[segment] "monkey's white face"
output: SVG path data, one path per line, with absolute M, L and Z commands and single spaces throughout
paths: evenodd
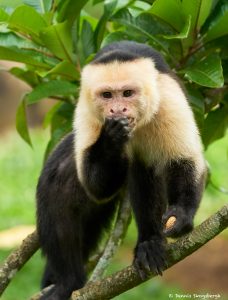
M 99 87 L 94 91 L 92 96 L 94 104 L 96 108 L 102 119 L 108 118 L 123 117 L 128 118 L 130 125 L 134 126 L 137 121 L 141 116 L 141 111 L 134 108 L 140 107 L 140 100 L 142 96 L 142 89 L 137 83 L 129 82 L 123 82 L 119 82 L 114 84 L 112 83 L 108 85 L 104 84 Z
M 158 108 L 159 101 L 159 97 L 156 85 L 157 73 L 153 63 L 150 59 L 140 59 L 132 62 L 127 62 L 121 63 L 116 61 L 108 64 L 92 64 L 85 67 L 82 74 L 81 93 L 79 101 L 86 101 L 94 116 L 102 122 L 107 118 L 122 117 L 127 117 L 132 127 L 138 126 L 151 120 L 151 119 Z

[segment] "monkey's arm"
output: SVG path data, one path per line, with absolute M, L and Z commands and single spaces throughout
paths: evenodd
M 84 186 L 88 193 L 98 200 L 103 200 L 111 197 L 117 193 L 125 181 L 128 167 L 128 162 L 123 149 L 124 145 L 128 139 L 130 129 L 128 125 L 128 120 L 125 118 L 115 118 L 111 119 L 107 119 L 101 131 L 101 133 L 97 141 L 85 151 L 83 162 L 83 172 Z
M 163 223 L 166 224 L 167 220 L 172 216 L 176 217 L 176 220 L 173 226 L 165 230 L 165 234 L 168 236 L 177 237 L 182 235 L 190 231 L 193 227 L 193 219 L 199 204 L 202 194 L 204 187 L 205 172 L 202 172 L 202 174 L 197 176 L 196 164 L 192 161 L 182 159 L 184 160 L 174 161 L 169 165 L 167 172 L 168 176 L 167 181 L 167 191 L 168 195 L 169 205 L 167 212 L 163 215 Z
M 129 180 L 130 190 L 130 198 L 136 221 L 138 229 L 138 239 L 135 251 L 134 263 L 138 270 L 142 278 L 144 278 L 146 273 L 152 271 L 160 275 L 165 267 L 165 238 L 162 229 L 162 215 L 165 209 L 165 203 L 163 182 L 163 178 L 161 176 L 157 176 L 153 167 L 145 167 L 141 162 L 134 162 L 131 167 Z

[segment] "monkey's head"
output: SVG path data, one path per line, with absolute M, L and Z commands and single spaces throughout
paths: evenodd
M 81 89 L 79 102 L 83 102 L 84 107 L 96 118 L 104 124 L 105 118 L 123 117 L 127 117 L 132 128 L 141 126 L 151 120 L 158 109 L 159 103 L 159 97 L 157 83 L 158 72 L 155 68 L 153 61 L 147 58 L 140 58 L 132 61 L 128 61 L 124 62 L 115 60 L 108 63 L 100 63 L 92 62 L 83 69 L 81 81 Z

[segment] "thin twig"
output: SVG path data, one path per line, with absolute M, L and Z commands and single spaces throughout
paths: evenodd
M 128 198 L 124 198 L 120 203 L 115 225 L 113 230 L 107 243 L 105 249 L 96 266 L 91 276 L 90 281 L 96 281 L 102 278 L 103 274 L 107 268 L 108 265 L 111 259 L 122 242 L 125 236 L 131 217 L 131 206 Z

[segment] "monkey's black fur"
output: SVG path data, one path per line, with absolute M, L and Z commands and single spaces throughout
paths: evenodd
M 130 41 L 122 41 L 120 42 L 116 42 L 108 45 L 101 49 L 96 55 L 92 63 L 97 64 L 102 64 L 109 63 L 115 60 L 122 62 L 130 61 L 134 61 L 135 59 L 142 58 L 152 58 L 155 63 L 155 66 L 158 71 L 162 73 L 170 73 L 171 71 L 168 65 L 163 58 L 160 53 L 159 53 L 148 45 L 138 43 Z
M 89 256 L 96 246 L 98 242 L 103 228 L 108 228 L 110 221 L 115 210 L 116 201 L 115 197 L 109 202 L 102 205 L 98 205 L 89 199 L 85 191 L 79 182 L 77 176 L 73 148 L 74 135 L 71 132 L 58 146 L 48 159 L 40 177 L 37 189 L 37 224 L 38 232 L 42 249 L 48 260 L 48 262 L 42 282 L 42 287 L 55 283 L 56 285 L 48 299 L 68 299 L 72 291 L 81 287 L 85 284 L 86 277 L 84 268 Z M 103 178 L 99 178 L 100 174 L 96 173 L 94 179 L 94 187 L 101 182 L 102 183 Z M 109 150 L 105 148 L 99 152 L 105 157 Z M 113 169 L 111 173 L 114 178 L 120 175 L 115 173 Z M 86 163 L 85 168 L 91 167 Z M 113 183 L 115 186 L 115 179 Z
M 117 118 L 113 119 L 107 119 L 96 142 L 85 151 L 83 161 L 83 185 L 79 180 L 77 174 L 74 149 L 74 132 L 66 136 L 53 152 L 47 161 L 40 177 L 37 189 L 37 226 L 41 247 L 47 258 L 47 264 L 42 283 L 42 288 L 54 283 L 55 287 L 41 299 L 56 300 L 65 300 L 69 298 L 72 291 L 82 287 L 86 282 L 85 265 L 89 256 L 96 247 L 103 229 L 108 229 L 120 193 L 122 189 L 128 190 L 138 229 L 138 239 L 135 250 L 134 263 L 143 278 L 148 271 L 153 271 L 160 274 L 165 267 L 165 236 L 163 230 L 163 225 L 171 215 L 175 215 L 178 221 L 173 228 L 165 233 L 170 236 L 177 236 L 192 229 L 192 220 L 199 203 L 203 183 L 196 184 L 194 176 L 195 166 L 193 162 L 185 160 L 178 162 L 174 161 L 167 166 L 166 175 L 155 172 L 156 166 L 147 167 L 136 155 L 133 162 L 129 162 L 123 151 L 125 143 L 129 140 L 130 128 L 127 118 Z M 147 46 L 131 42 L 123 42 L 107 46 L 97 54 L 93 63 L 105 64 L 115 59 L 120 61 L 133 60 L 137 57 L 151 57 L 155 60 L 157 69 L 161 72 L 168 72 L 168 67 L 158 53 Z M 170 203 L 170 208 L 166 211 L 166 202 Z M 102 202 L 105 198 L 109 200 Z

